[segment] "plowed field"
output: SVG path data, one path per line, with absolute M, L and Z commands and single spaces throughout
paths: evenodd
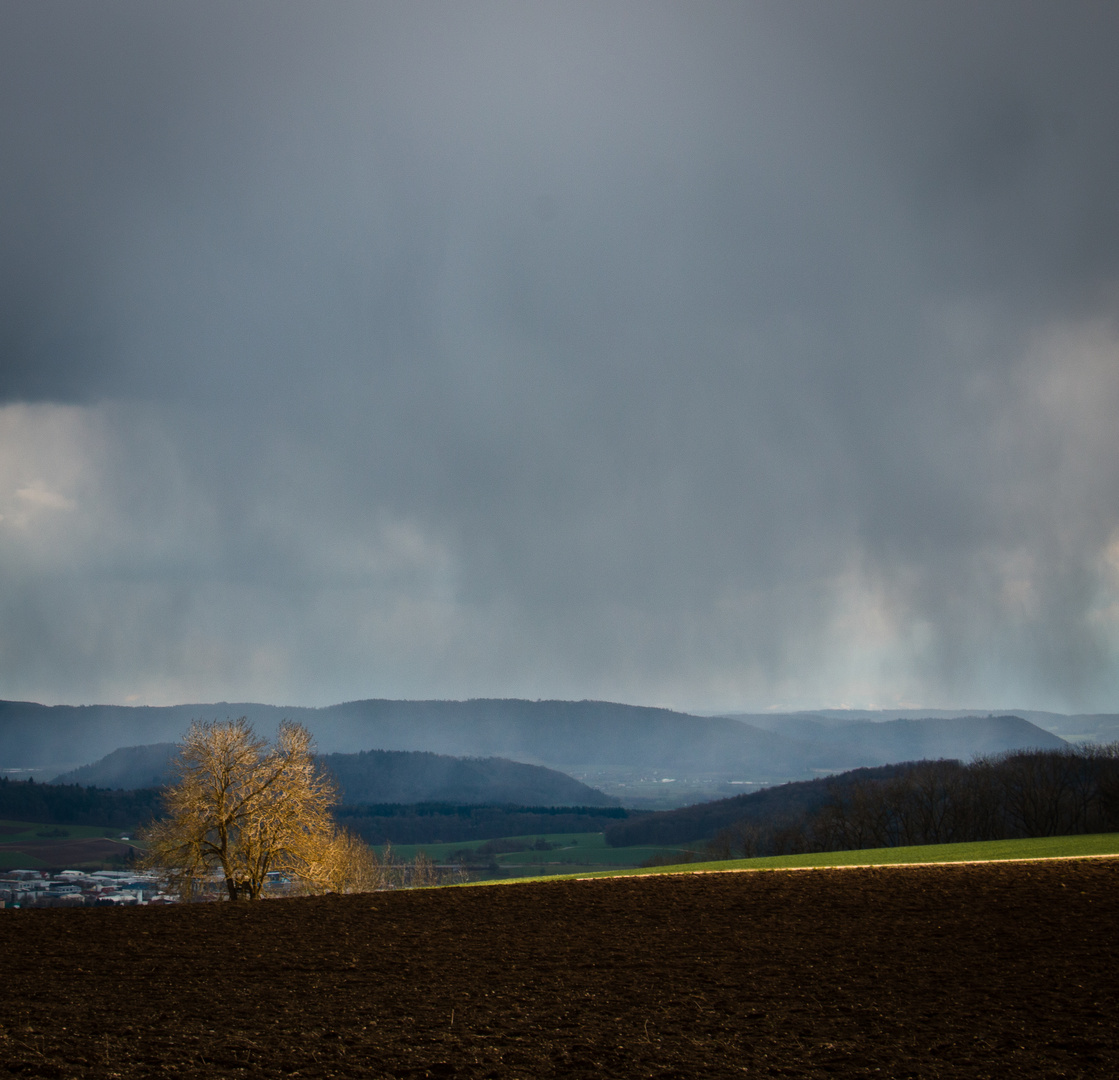
M 38 841 L 27 840 L 17 843 L 0 843 L 0 856 L 10 856 L 5 860 L 7 865 L 21 866 L 26 864 L 64 867 L 115 862 L 119 865 L 123 859 L 136 854 L 135 850 L 129 843 L 107 838 L 87 838 L 77 837 L 64 839 L 45 839 Z
M 1119 860 L 629 878 L 185 907 L 0 912 L 0 1075 L 66 1077 L 738 1077 L 1102 1077 L 1119 1075 Z

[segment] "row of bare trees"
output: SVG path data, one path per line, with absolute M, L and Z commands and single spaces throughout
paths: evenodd
M 802 818 L 767 822 L 743 821 L 719 832 L 708 851 L 721 858 L 1092 833 L 1119 830 L 1119 743 L 1050 750 L 1029 750 L 979 758 L 967 765 L 955 760 L 921 761 L 892 777 L 834 786 L 825 805 Z

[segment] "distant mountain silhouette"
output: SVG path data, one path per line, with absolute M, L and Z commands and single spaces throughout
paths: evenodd
M 270 736 L 282 718 L 303 723 L 313 734 L 320 753 L 356 752 L 374 749 L 423 751 L 459 757 L 500 757 L 577 774 L 639 775 L 658 773 L 742 777 L 786 777 L 801 773 L 811 749 L 797 741 L 725 718 L 699 717 L 664 709 L 612 703 L 483 699 L 466 701 L 358 701 L 317 709 L 234 703 L 164 707 L 84 706 L 44 706 L 33 703 L 0 702 L 0 771 L 19 769 L 72 770 L 126 745 L 149 744 L 179 739 L 193 721 L 247 717 L 261 735 Z
M 768 730 L 798 739 L 812 746 L 816 757 L 827 760 L 831 769 L 848 769 L 924 759 L 953 758 L 967 760 L 978 755 L 992 755 L 1020 749 L 1057 749 L 1067 744 L 1064 740 L 1018 716 L 1004 715 L 909 718 L 875 721 L 865 719 L 839 720 L 834 715 L 810 713 L 768 716 L 745 715 L 741 718 L 752 726 L 765 726 Z
M 1052 748 L 1063 744 L 1056 736 L 1018 716 L 925 717 L 878 721 L 832 713 L 701 717 L 664 709 L 594 701 L 530 701 L 511 699 L 482 699 L 465 701 L 355 701 L 317 709 L 230 703 L 165 707 L 85 706 L 44 706 L 32 703 L 0 702 L 0 771 L 39 769 L 41 780 L 103 757 L 121 747 L 180 740 L 192 721 L 247 717 L 263 737 L 271 737 L 283 717 L 302 723 L 313 733 L 320 754 L 378 751 L 418 751 L 461 758 L 499 758 L 541 766 L 600 784 L 650 776 L 773 783 L 829 772 L 927 757 L 970 757 L 1029 747 Z M 134 761 L 141 774 L 150 767 L 141 756 Z M 1103 718 L 1093 718 L 1094 730 L 1104 730 Z
M 481 699 L 462 702 L 435 701 L 421 702 L 372 700 L 347 703 L 320 710 L 318 720 L 336 741 L 357 743 L 359 748 L 422 749 L 450 755 L 494 755 L 545 766 L 578 775 L 601 773 L 640 775 L 655 773 L 728 775 L 800 771 L 807 748 L 798 741 L 722 718 L 703 718 L 666 709 L 593 701 L 528 701 L 512 699 Z

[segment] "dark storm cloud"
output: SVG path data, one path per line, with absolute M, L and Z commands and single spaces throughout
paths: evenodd
M 726 5 L 5 4 L 1 10 L 0 390 L 12 453 L 0 528 L 8 527 L 6 611 L 29 630 L 3 640 L 6 696 L 247 696 L 315 702 L 367 695 L 593 695 L 701 706 L 868 701 L 1102 703 L 1114 689 L 1116 476 L 1109 407 L 1117 403 L 1115 285 L 1119 277 L 1119 150 L 1112 134 L 1119 82 L 1111 54 L 1119 21 L 1110 5 Z

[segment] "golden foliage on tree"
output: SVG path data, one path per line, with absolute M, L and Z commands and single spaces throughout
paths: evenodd
M 310 892 L 368 892 L 388 887 L 382 867 L 375 854 L 361 839 L 347 830 L 335 829 L 328 834 L 323 834 L 307 848 L 303 858 L 301 870 L 297 876 L 303 890 Z
M 375 860 L 363 842 L 336 827 L 330 812 L 338 794 L 334 784 L 315 764 L 310 733 L 298 723 L 282 721 L 275 746 L 256 736 L 246 717 L 233 721 L 192 724 L 173 763 L 173 781 L 165 796 L 167 817 L 151 826 L 144 835 L 149 848 L 144 864 L 164 874 L 186 901 L 196 896 L 203 883 L 221 875 L 230 900 L 260 899 L 270 871 L 295 882 L 299 891 L 320 892 L 362 891 L 374 886 Z

